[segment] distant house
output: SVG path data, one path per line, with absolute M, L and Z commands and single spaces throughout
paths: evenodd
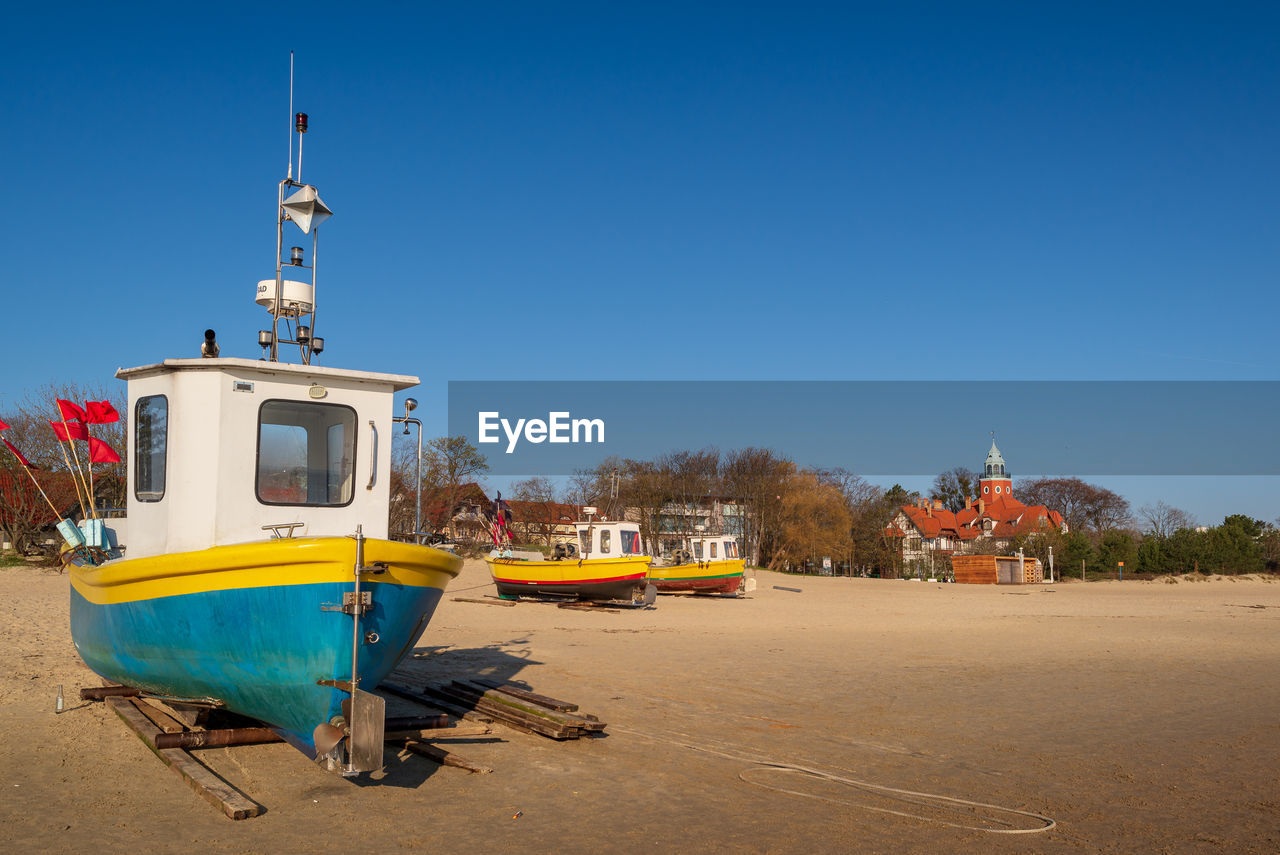
M 481 542 L 489 538 L 491 510 L 491 502 L 481 487 L 475 483 L 460 484 L 453 492 L 443 487 L 426 489 L 423 493 L 423 526 L 435 532 L 442 532 L 464 541 Z
M 745 505 L 737 499 L 724 497 L 708 496 L 691 502 L 667 502 L 659 510 L 655 518 L 656 532 L 656 554 L 666 555 L 675 550 L 691 548 L 692 538 L 700 536 L 703 532 L 730 535 L 741 538 L 745 536 L 746 520 Z
M 1066 533 L 1067 526 L 1062 514 L 1043 505 L 1029 506 L 1014 498 L 1011 478 L 1001 454 L 993 441 L 978 487 L 978 497 L 966 497 L 964 508 L 953 513 L 936 500 L 922 499 L 916 505 L 903 505 L 886 530 L 887 535 L 901 539 L 901 551 L 904 564 L 919 563 L 927 564 L 936 557 L 970 553 L 980 544 L 996 549 L 1006 548 L 1016 536 L 1036 534 L 1052 528 Z
M 581 505 L 552 502 L 509 500 L 508 504 L 512 515 L 511 529 L 516 543 L 551 545 L 557 542 L 577 540 L 577 531 L 573 523 L 584 518 Z

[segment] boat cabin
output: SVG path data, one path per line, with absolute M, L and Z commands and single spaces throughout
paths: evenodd
M 394 393 L 418 384 L 416 377 L 236 358 L 175 359 L 116 372 L 128 385 L 130 467 L 128 472 L 127 559 L 279 537 L 353 535 L 358 524 L 366 537 L 387 538 Z
M 579 555 L 583 558 L 612 558 L 646 554 L 642 547 L 639 524 L 634 522 L 581 522 L 576 524 Z
M 663 556 L 670 564 L 730 560 L 741 558 L 736 538 L 731 535 L 708 535 L 699 533 L 694 535 L 677 539 L 673 542 L 664 540 L 664 544 L 672 550 Z
M 690 538 L 690 548 L 694 561 L 699 562 L 736 559 L 740 557 L 735 536 L 725 535 L 698 535 Z

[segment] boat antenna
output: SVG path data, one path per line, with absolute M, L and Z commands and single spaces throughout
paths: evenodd
M 291 180 L 293 176 L 292 169 L 292 140 L 294 132 L 293 115 L 294 64 L 294 53 L 291 49 L 290 54 L 289 97 L 289 128 L 287 178 Z

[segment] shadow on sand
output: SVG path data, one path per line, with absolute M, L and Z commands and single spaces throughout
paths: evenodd
M 396 668 L 386 682 L 393 683 L 418 691 L 428 684 L 448 683 L 453 680 L 485 679 L 524 686 L 516 677 L 526 666 L 541 664 L 533 659 L 529 638 L 517 638 L 476 648 L 462 648 L 445 645 L 417 647 Z M 439 770 L 439 765 L 404 750 L 396 751 L 389 747 L 385 755 L 385 772 L 378 778 L 362 775 L 352 780 L 358 786 L 417 788 Z M 410 701 L 387 695 L 387 716 L 421 714 L 422 708 Z M 499 735 L 449 739 L 443 748 L 505 741 Z M 471 705 L 458 703 L 464 708 L 470 709 Z

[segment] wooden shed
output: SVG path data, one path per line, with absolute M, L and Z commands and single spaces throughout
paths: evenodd
M 1029 557 L 982 555 L 952 555 L 951 561 L 956 583 L 973 584 L 1034 584 L 1043 582 L 1043 569 L 1039 559 Z

